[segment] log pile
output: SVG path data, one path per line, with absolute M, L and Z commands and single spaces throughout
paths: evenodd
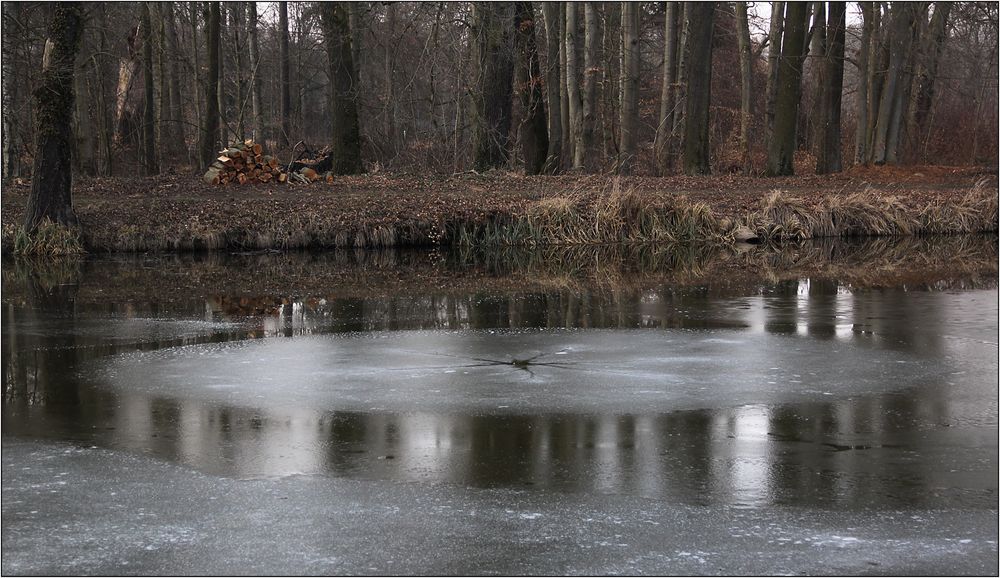
M 220 152 L 218 157 L 205 173 L 203 177 L 204 182 L 211 185 L 224 185 L 232 183 L 241 184 L 253 183 L 286 182 L 288 178 L 288 174 L 282 170 L 278 159 L 272 156 L 263 154 L 263 146 L 248 140 L 243 143 L 237 143 Z

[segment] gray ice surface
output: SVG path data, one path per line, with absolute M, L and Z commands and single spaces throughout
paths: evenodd
M 205 475 L 183 467 L 125 453 L 7 439 L 3 443 L 3 574 L 8 575 L 83 574 L 87 575 L 156 574 L 347 574 L 498 575 L 784 574 L 995 575 L 997 571 L 997 510 L 880 510 L 847 512 L 775 507 L 764 509 L 685 505 L 631 496 L 472 488 L 457 486 L 299 476 L 242 481 Z

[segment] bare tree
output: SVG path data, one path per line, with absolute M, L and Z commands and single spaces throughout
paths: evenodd
M 221 53 L 220 7 L 219 2 L 209 2 L 207 8 L 205 18 L 206 25 L 205 34 L 207 45 L 207 61 L 208 67 L 205 82 L 205 96 L 206 108 L 202 127 L 200 160 L 204 169 L 216 159 L 216 139 L 218 138 L 220 115 L 218 95 Z
M 796 129 L 801 90 L 801 80 L 808 15 L 808 4 L 801 2 L 788 2 L 785 7 L 785 12 L 781 42 L 781 54 L 778 64 L 778 75 L 776 88 L 772 137 L 768 145 L 768 159 L 767 174 L 771 176 L 790 175 L 794 173 L 793 163 L 796 146 Z
M 281 142 L 288 145 L 291 132 L 291 91 L 289 45 L 289 32 L 287 2 L 281 0 L 278 4 L 279 12 L 279 61 L 280 91 Z
M 592 163 L 597 104 L 597 86 L 600 69 L 598 56 L 599 30 L 597 9 L 594 2 L 585 2 L 585 27 L 582 111 L 581 150 L 577 153 L 583 156 L 578 164 L 583 167 L 589 167 Z
M 566 71 L 565 75 L 568 100 L 570 145 L 569 153 L 572 170 L 582 170 L 584 153 L 583 141 L 583 114 L 579 80 L 578 55 L 578 11 L 576 2 L 565 2 L 565 37 Z
M 891 18 L 889 65 L 885 78 L 884 85 L 879 102 L 874 141 L 873 158 L 874 164 L 895 163 L 898 159 L 898 147 L 905 103 L 903 86 L 906 81 L 906 73 L 905 66 L 910 57 L 913 36 L 912 31 L 915 15 L 916 7 L 908 3 L 896 3 L 892 5 Z
M 72 159 L 73 145 L 72 125 L 74 102 L 73 77 L 76 57 L 82 35 L 83 4 L 71 2 L 59 2 L 53 7 L 42 65 L 42 73 L 39 88 L 35 93 L 36 115 L 34 157 L 31 188 L 25 212 L 24 229 L 31 235 L 45 219 L 68 227 L 77 225 L 77 218 L 72 206 Z
M 353 65 L 348 11 L 343 2 L 328 2 L 321 4 L 320 14 L 330 71 L 331 87 L 330 109 L 333 122 L 332 144 L 333 170 L 336 174 L 356 174 L 362 171 L 359 122 L 355 97 L 357 89 L 354 79 L 355 69 Z
M 678 29 L 678 15 L 680 2 L 665 2 L 664 31 L 663 74 L 660 98 L 660 109 L 654 145 L 657 167 L 661 175 L 669 173 L 671 168 L 671 161 L 669 149 L 670 137 L 673 129 L 675 85 L 678 79 L 678 61 L 677 54 L 679 46 Z
M 548 149 L 548 141 L 547 126 L 535 35 L 535 19 L 531 2 L 515 2 L 515 26 L 518 56 L 516 88 L 520 98 L 522 113 L 519 133 L 524 157 L 526 174 L 540 174 L 544 167 Z
M 771 3 L 771 11 L 768 35 L 768 78 L 766 88 L 766 96 L 765 113 L 766 117 L 765 138 L 769 143 L 773 138 L 773 127 L 774 123 L 780 59 L 782 48 L 782 40 L 784 21 L 785 2 L 777 1 Z
M 640 5 L 635 2 L 622 2 L 621 84 L 621 135 L 620 156 L 618 170 L 623 174 L 629 174 L 633 168 L 638 147 L 639 95 L 640 53 L 639 40 L 639 15 Z
M 143 167 L 145 175 L 153 175 L 158 173 L 158 157 L 156 148 L 155 125 L 156 114 L 155 105 L 156 101 L 154 87 L 153 37 L 151 12 L 152 4 L 148 2 L 142 4 L 142 19 L 140 27 L 142 31 L 142 69 L 144 86 L 142 135 L 143 139 Z
M 478 2 L 474 5 L 474 45 L 476 50 L 477 78 L 475 94 L 477 115 L 474 165 L 478 171 L 502 167 L 507 164 L 509 134 L 512 120 L 511 115 L 514 63 L 513 52 L 513 4 L 506 2 L 499 3 Z
M 560 69 L 559 3 L 547 1 L 542 3 L 546 40 L 546 69 L 545 82 L 548 107 L 548 146 L 547 157 L 544 168 L 544 173 L 551 174 L 559 172 L 561 168 L 563 126 L 562 125 Z
M 820 88 L 820 113 L 816 119 L 816 144 L 817 158 L 816 173 L 821 174 L 839 172 L 843 168 L 841 144 L 841 111 L 844 71 L 844 52 L 845 44 L 846 14 L 845 4 L 838 2 L 831 2 L 827 13 L 826 32 L 826 51 L 821 65 L 825 71 L 821 77 L 825 82 Z
M 709 113 L 711 100 L 712 52 L 715 2 L 699 2 L 690 4 L 688 8 L 689 38 L 687 47 L 690 65 L 687 88 L 684 139 L 684 172 L 690 175 L 710 173 L 709 124 Z
M 740 62 L 741 95 L 739 146 L 742 167 L 744 174 L 750 174 L 752 170 L 752 164 L 750 142 L 750 133 L 752 118 L 752 103 L 753 83 L 752 54 L 747 5 L 746 2 L 736 2 L 737 37 Z

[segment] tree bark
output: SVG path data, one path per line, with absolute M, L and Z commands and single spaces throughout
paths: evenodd
M 665 15 L 664 20 L 664 32 L 663 75 L 661 89 L 659 119 L 656 132 L 654 148 L 659 174 L 664 175 L 669 173 L 672 167 L 669 151 L 670 136 L 673 128 L 674 108 L 674 86 L 677 81 L 677 57 L 678 43 L 677 26 L 679 2 L 664 2 Z
M 563 130 L 562 123 L 560 70 L 559 3 L 548 1 L 542 3 L 546 40 L 546 59 L 547 63 L 545 83 L 548 105 L 548 149 L 544 170 L 545 174 L 555 174 L 561 171 L 562 143 L 562 136 Z
M 221 46 L 220 29 L 220 2 L 209 2 L 207 8 L 205 33 L 207 45 L 207 71 L 205 81 L 205 95 L 206 108 L 202 127 L 200 160 L 204 169 L 214 162 L 216 155 L 220 116 L 218 93 L 220 70 L 220 50 Z
M 280 113 L 281 129 L 280 142 L 286 146 L 290 144 L 291 124 L 291 97 L 290 76 L 289 33 L 287 2 L 281 0 L 278 4 L 279 10 L 279 65 L 280 87 Z
M 477 116 L 474 152 L 474 167 L 482 171 L 507 166 L 509 135 L 512 120 L 511 113 L 514 65 L 513 50 L 513 4 L 508 2 L 497 3 L 477 2 L 474 6 L 476 61 L 478 65 L 477 86 L 475 91 Z
M 522 108 L 520 128 L 520 137 L 526 173 L 532 175 L 540 174 L 543 170 L 547 155 L 548 143 L 547 123 L 542 90 L 542 82 L 538 59 L 535 27 L 536 23 L 531 2 L 516 2 L 515 23 L 518 56 L 517 71 L 517 90 Z
M 348 9 L 343 2 L 328 2 L 320 4 L 320 13 L 329 66 L 329 75 L 331 82 L 331 98 L 330 107 L 333 123 L 332 145 L 333 172 L 337 174 L 357 174 L 362 172 L 360 146 L 361 142 L 356 98 L 357 88 L 354 78 L 355 70 L 352 58 L 351 38 Z
M 821 88 L 821 116 L 815 120 L 818 124 L 817 137 L 817 161 L 816 170 L 817 174 L 840 172 L 843 168 L 841 144 L 841 110 L 843 86 L 846 15 L 845 3 L 831 2 L 828 9 L 826 29 L 826 54 L 823 62 L 825 83 Z
M 263 102 L 262 98 L 261 61 L 258 27 L 259 21 L 256 2 L 249 2 L 247 23 L 249 39 L 249 53 L 251 72 L 251 134 L 254 141 L 264 141 L 262 110 Z
M 166 27 L 166 46 L 168 61 L 167 78 L 170 108 L 168 116 L 168 143 L 173 154 L 179 154 L 185 152 L 185 128 L 183 116 L 183 108 L 180 85 L 179 46 L 177 32 L 174 2 L 163 2 L 163 15 Z
M 582 105 L 582 133 L 581 137 L 582 149 L 581 153 L 583 157 L 579 164 L 585 168 L 590 169 L 593 162 L 594 136 L 596 120 L 597 100 L 597 82 L 600 69 L 598 57 L 599 28 L 597 10 L 594 2 L 585 2 L 584 74 Z
M 874 24 L 874 2 L 859 2 L 863 20 L 857 67 L 858 71 L 858 87 L 855 97 L 856 116 L 857 120 L 855 134 L 855 149 L 854 164 L 863 164 L 867 156 L 867 142 L 866 135 L 869 122 L 868 111 L 869 78 L 868 71 L 871 61 L 871 41 Z
M 684 150 L 683 164 L 685 173 L 689 175 L 710 174 L 709 121 L 709 114 L 711 99 L 712 49 L 715 3 L 709 2 L 689 3 L 688 10 L 689 35 L 688 46 L 690 67 L 688 81 L 685 111 Z
M 621 141 L 618 171 L 622 174 L 630 174 L 634 166 L 637 152 L 639 106 L 639 4 L 634 2 L 622 2 L 621 96 Z
M 143 121 L 142 125 L 143 149 L 143 171 L 145 175 L 153 175 L 158 174 L 158 154 L 156 148 L 156 98 L 154 84 L 154 72 L 153 47 L 154 37 L 152 27 L 152 4 L 148 2 L 142 4 L 141 33 L 142 41 L 143 101 Z
M 25 213 L 24 228 L 31 235 L 45 219 L 66 226 L 77 226 L 77 218 L 72 206 L 72 156 L 73 146 L 72 123 L 74 103 L 73 77 L 75 60 L 82 34 L 83 4 L 71 2 L 59 2 L 53 7 L 39 85 L 34 94 L 36 107 L 34 158 L 31 187 Z
M 5 184 L 15 177 L 20 176 L 20 149 L 18 137 L 19 130 L 17 109 L 19 104 L 20 89 L 14 75 L 13 53 L 16 48 L 14 28 L 20 16 L 21 4 L 16 2 L 4 2 L 2 6 L 2 51 L 5 56 L 0 62 L 2 69 L 2 78 L 6 80 L 2 96 L 2 179 Z
M 577 39 L 578 29 L 578 11 L 576 2 L 565 2 L 566 15 L 565 26 L 566 82 L 569 110 L 570 157 L 572 170 L 579 170 L 583 168 L 582 132 L 582 104 L 580 91 L 578 61 L 578 43 Z
M 619 155 L 619 129 L 617 125 L 619 108 L 620 50 L 621 4 L 616 2 L 603 3 L 602 50 L 603 69 L 602 80 L 603 89 L 602 124 L 604 157 L 613 161 L 613 165 L 617 167 Z
M 892 6 L 890 40 L 889 63 L 879 104 L 874 143 L 873 160 L 875 164 L 895 163 L 897 159 L 897 147 L 904 102 L 902 85 L 905 80 L 905 64 L 909 59 L 912 46 L 912 27 L 914 19 L 914 6 L 908 3 L 897 3 Z
M 570 114 L 570 103 L 567 80 L 567 55 L 565 39 L 567 33 L 566 28 L 566 18 L 567 2 L 557 2 L 559 13 L 558 27 L 559 49 L 560 95 L 561 104 L 560 106 L 562 131 L 561 136 L 562 140 L 561 149 L 563 157 L 560 162 L 562 169 L 572 165 L 572 148 L 573 144 L 572 135 L 572 120 Z
M 801 2 L 790 2 L 786 5 L 775 99 L 773 135 L 768 145 L 768 161 L 767 174 L 771 176 L 790 175 L 794 174 L 793 164 L 796 147 L 796 130 L 798 111 L 801 93 L 801 80 L 807 24 L 808 4 Z
M 920 57 L 915 81 L 916 87 L 913 106 L 909 109 L 908 127 L 907 131 L 914 146 L 926 141 L 927 123 L 934 95 L 934 89 L 938 72 L 938 65 L 947 37 L 947 23 L 953 2 L 935 2 L 933 14 L 925 37 L 921 38 Z M 922 160 L 926 162 L 926 157 L 922 155 Z
M 752 170 L 752 165 L 750 141 L 750 135 L 752 116 L 751 103 L 753 88 L 751 52 L 751 44 L 749 30 L 748 10 L 746 2 L 737 2 L 736 6 L 738 47 L 739 51 L 741 76 L 741 97 L 739 145 L 743 174 L 750 174 Z
M 768 77 L 766 89 L 765 106 L 766 125 L 765 130 L 765 140 L 770 143 L 773 139 L 773 134 L 780 59 L 782 48 L 782 38 L 783 34 L 785 2 L 772 2 L 768 42 Z

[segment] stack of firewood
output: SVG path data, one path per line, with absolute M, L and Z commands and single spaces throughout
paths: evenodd
M 203 179 L 206 183 L 213 185 L 223 185 L 232 183 L 243 184 L 251 183 L 286 182 L 288 176 L 281 168 L 278 159 L 269 155 L 262 154 L 263 149 L 261 145 L 248 140 L 243 143 L 237 143 L 224 150 L 220 151 L 220 155 L 204 174 Z

